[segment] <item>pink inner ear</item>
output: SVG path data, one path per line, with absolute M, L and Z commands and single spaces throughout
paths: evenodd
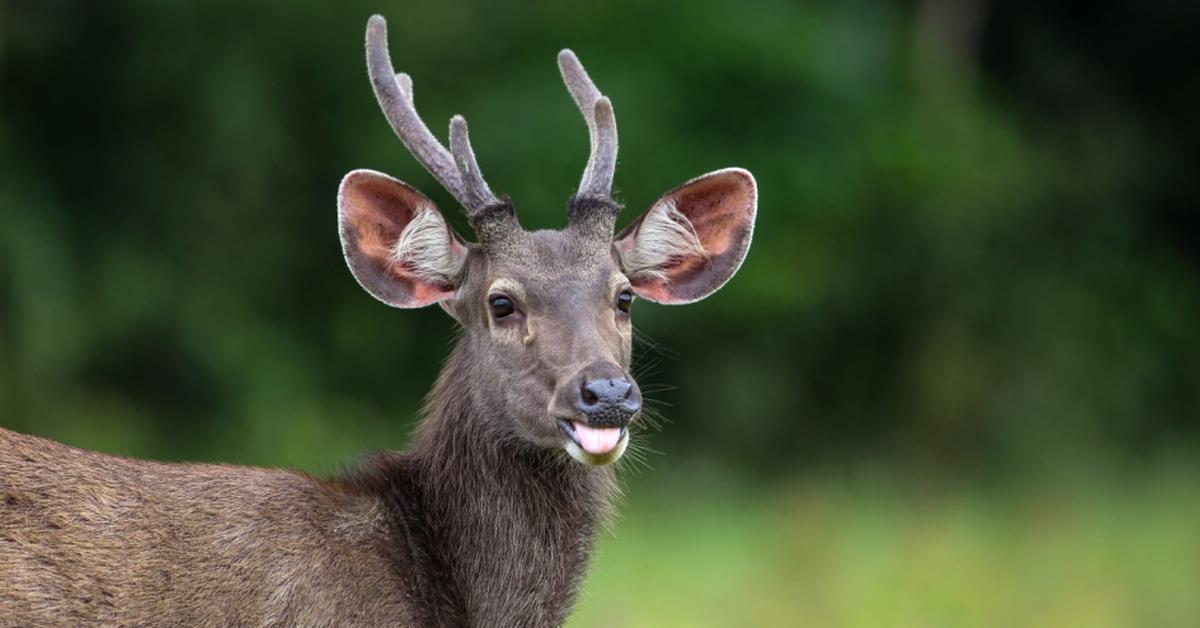
M 410 286 L 413 301 L 422 305 L 427 305 L 440 301 L 454 293 L 455 289 L 453 286 L 441 285 L 419 281 L 414 281 L 404 276 L 398 276 L 398 279 L 407 282 Z
M 708 256 L 707 260 L 696 258 L 681 260 L 671 267 L 660 269 L 665 278 L 648 273 L 632 278 L 636 292 L 645 298 L 662 303 L 685 303 L 701 299 L 719 288 L 737 270 L 749 246 L 756 208 L 756 188 L 752 176 L 744 170 L 730 169 L 715 172 L 693 180 L 668 193 L 665 198 L 672 200 L 675 208 L 687 217 Z M 632 246 L 631 238 L 623 238 L 618 244 L 619 249 Z
M 352 172 L 343 180 L 339 195 L 339 209 L 341 213 L 343 247 L 352 271 L 361 284 L 375 297 L 395 307 L 421 307 L 441 300 L 454 293 L 456 286 L 433 283 L 413 276 L 394 260 L 394 247 L 405 227 L 412 221 L 419 206 L 433 207 L 432 202 L 411 187 L 382 173 L 361 170 Z M 451 250 L 458 255 L 465 255 L 465 246 L 447 229 Z
M 635 277 L 631 278 L 634 291 L 638 296 L 657 303 L 672 303 L 674 300 L 671 296 L 668 288 L 669 284 L 656 277 L 644 277 L 642 278 Z
M 718 257 L 726 253 L 737 243 L 748 221 L 752 221 L 755 207 L 752 184 L 747 186 L 740 173 L 734 172 L 703 178 L 677 191 L 674 197 L 677 209 L 688 218 L 705 249 L 711 257 Z
M 358 177 L 343 188 L 342 205 L 344 220 L 356 229 L 358 236 L 358 248 L 361 253 L 385 265 L 390 264 L 393 245 L 414 215 L 417 199 L 406 199 L 397 193 L 397 187 L 392 182 L 374 177 Z

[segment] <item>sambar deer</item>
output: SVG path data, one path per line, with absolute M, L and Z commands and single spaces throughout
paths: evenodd
M 561 625 L 570 609 L 615 485 L 610 464 L 622 456 L 641 407 L 640 390 L 630 375 L 631 339 L 630 305 L 636 296 L 660 303 L 688 303 L 710 295 L 735 274 L 750 244 L 756 208 L 756 182 L 745 169 L 724 169 L 696 178 L 668 192 L 618 235 L 612 233 L 620 207 L 611 194 L 618 145 L 613 111 L 569 49 L 557 57 L 564 82 L 588 125 L 592 150 L 578 190 L 568 203 L 569 226 L 560 231 L 523 231 L 509 199 L 493 194 L 476 164 L 463 117 L 452 118 L 447 150 L 416 115 L 410 77 L 392 71 L 383 17 L 373 16 L 367 24 L 366 47 L 369 76 L 386 119 L 415 158 L 465 207 L 478 242 L 456 236 L 435 204 L 413 187 L 376 171 L 355 170 L 342 179 L 337 199 L 341 244 L 354 277 L 373 297 L 400 309 L 438 304 L 462 326 L 462 334 L 428 397 L 425 414 L 409 451 L 374 455 L 353 471 L 327 481 L 289 470 L 142 461 L 85 451 L 0 429 L 0 624 L 536 626 Z

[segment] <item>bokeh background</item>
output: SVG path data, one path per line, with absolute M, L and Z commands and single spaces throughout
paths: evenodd
M 470 233 L 451 200 L 403 149 L 384 123 L 366 80 L 361 41 L 368 14 L 386 14 L 396 66 L 414 76 L 418 109 L 436 131 L 455 112 L 469 117 L 476 150 L 492 187 L 513 196 L 526 226 L 558 228 L 587 156 L 586 131 L 556 74 L 555 52 L 572 46 L 615 104 L 622 141 L 617 183 L 629 220 L 670 187 L 702 172 L 737 164 L 757 175 L 761 197 L 755 243 L 739 275 L 711 299 L 681 308 L 637 303 L 639 378 L 670 423 L 643 438 L 645 464 L 626 462 L 623 516 L 603 538 L 571 626 L 1186 626 L 1200 620 L 1200 220 L 1197 216 L 1200 3 L 1178 1 L 1069 3 L 1028 1 L 580 3 L 2 0 L 0 12 L 0 425 L 101 451 L 169 460 L 205 460 L 335 471 L 364 449 L 403 447 L 454 333 L 441 310 L 393 311 L 361 292 L 344 266 L 335 232 L 334 190 L 345 171 L 368 166 L 412 182 L 447 209 L 460 233 Z

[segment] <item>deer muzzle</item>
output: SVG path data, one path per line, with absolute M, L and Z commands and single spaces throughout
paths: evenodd
M 573 377 L 560 385 L 555 397 L 556 417 L 564 434 L 568 438 L 567 449 L 573 456 L 588 464 L 606 464 L 620 458 L 628 439 L 628 426 L 641 410 L 641 395 L 636 383 L 616 365 L 608 362 L 596 362 L 583 369 Z

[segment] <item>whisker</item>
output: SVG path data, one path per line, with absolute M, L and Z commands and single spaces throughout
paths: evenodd
M 640 329 L 635 327 L 633 331 L 633 338 L 647 348 L 653 351 L 663 357 L 673 359 L 679 356 L 677 352 L 662 344 L 656 341 L 648 334 Z

